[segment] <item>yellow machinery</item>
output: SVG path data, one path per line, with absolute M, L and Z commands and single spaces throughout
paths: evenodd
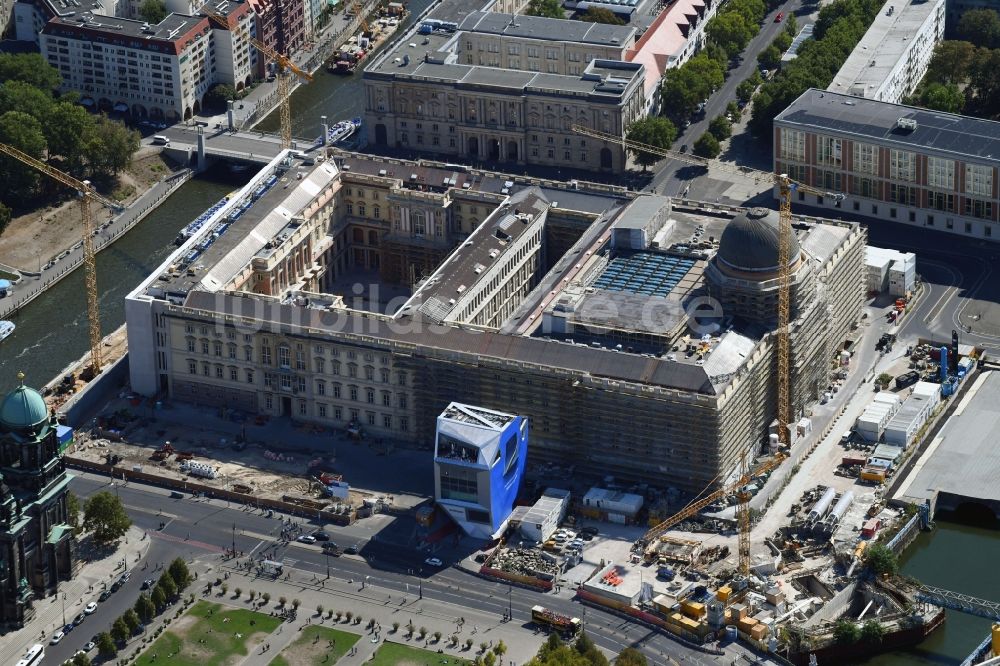
M 312 75 L 296 66 L 290 58 L 259 41 L 237 25 L 231 25 L 226 17 L 212 10 L 207 5 L 201 9 L 210 20 L 222 29 L 229 30 L 236 32 L 268 59 L 277 63 L 279 70 L 277 76 L 278 92 L 280 103 L 281 145 L 284 150 L 291 146 L 292 138 L 290 100 L 291 92 L 291 75 L 295 74 L 308 83 L 313 80 Z
M 711 163 L 726 171 L 766 178 L 777 185 L 780 193 L 779 246 L 779 290 L 776 334 L 778 391 L 777 420 L 779 440 L 784 447 L 790 444 L 790 344 L 789 338 L 791 269 L 791 199 L 794 189 L 842 200 L 844 195 L 822 191 L 793 181 L 785 174 L 774 174 L 746 167 L 737 167 L 630 140 L 626 138 L 573 124 L 573 132 L 611 143 L 621 144 L 624 149 L 649 153 L 707 167 Z M 647 544 L 681 521 L 722 497 L 738 492 L 739 553 L 740 571 L 745 574 L 749 571 L 750 561 L 749 533 L 750 529 L 749 494 L 742 490 L 752 477 L 773 469 L 785 457 L 781 454 L 751 472 L 748 461 L 744 458 L 740 480 L 691 504 L 680 512 L 650 530 L 643 539 Z
M 101 195 L 93 189 L 88 181 L 80 181 L 13 147 L 0 143 L 0 153 L 18 160 L 78 192 L 83 223 L 83 234 L 82 243 L 89 328 L 89 339 L 91 351 L 91 372 L 95 377 L 102 369 L 101 339 L 94 241 L 94 227 L 91 212 L 91 202 L 94 201 L 114 211 L 122 210 L 122 205 Z

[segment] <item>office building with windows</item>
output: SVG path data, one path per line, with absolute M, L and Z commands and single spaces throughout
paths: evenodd
M 797 193 L 798 200 L 808 205 L 844 209 L 873 219 L 925 227 L 977 238 L 996 240 L 1000 235 L 998 231 L 998 169 L 1000 165 L 1000 123 L 813 89 L 804 93 L 774 119 L 774 168 L 777 173 L 787 173 L 793 180 L 846 196 L 842 202 L 831 197 Z
M 378 146 L 424 152 L 471 161 L 505 162 L 614 172 L 624 170 L 626 156 L 621 144 L 592 138 L 573 131 L 573 124 L 621 136 L 630 123 L 646 114 L 643 64 L 625 61 L 625 54 L 635 41 L 635 28 L 529 16 L 473 12 L 459 25 L 444 27 L 417 24 L 410 33 L 374 59 L 364 72 L 366 119 L 371 143 Z
M 437 419 L 435 446 L 435 498 L 439 506 L 470 536 L 489 539 L 503 532 L 514 507 L 527 458 L 529 422 L 523 417 L 456 402 L 450 404 Z
M 944 38 L 945 24 L 945 0 L 898 0 L 886 4 L 840 69 L 828 87 L 829 91 L 886 102 L 897 103 L 912 93 L 925 75 L 936 45 Z

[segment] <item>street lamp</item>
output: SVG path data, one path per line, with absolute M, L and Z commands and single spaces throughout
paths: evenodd
M 63 621 L 64 627 L 67 623 L 66 616 L 65 602 L 66 598 L 66 593 L 62 593 L 62 609 Z
M 326 579 L 330 579 L 330 561 L 329 559 L 330 555 L 329 551 L 324 551 L 326 558 Z
M 512 620 L 512 585 L 508 585 L 508 620 Z
M 232 533 L 232 553 L 234 557 L 236 552 L 235 543 L 235 532 L 236 528 L 235 521 L 233 522 Z

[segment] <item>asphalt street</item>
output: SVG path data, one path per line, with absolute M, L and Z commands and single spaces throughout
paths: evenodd
M 362 589 L 373 588 L 383 593 L 407 595 L 455 605 L 457 612 L 464 608 L 501 617 L 510 604 L 515 620 L 528 625 L 531 607 L 541 602 L 555 610 L 583 618 L 589 635 L 602 647 L 614 653 L 630 645 L 641 649 L 657 663 L 669 663 L 668 658 L 687 664 L 729 664 L 738 654 L 751 654 L 741 646 L 731 647 L 726 657 L 718 657 L 689 648 L 659 632 L 595 609 L 583 607 L 564 596 L 538 593 L 480 579 L 467 572 L 450 566 L 448 551 L 434 553 L 446 563 L 440 569 L 423 564 L 427 554 L 404 546 L 372 540 L 359 542 L 346 530 L 326 528 L 340 548 L 355 545 L 361 549 L 359 555 L 326 556 L 319 546 L 279 540 L 285 516 L 277 514 L 271 519 L 259 512 L 216 500 L 171 498 L 165 490 L 130 483 L 117 489 L 136 526 L 148 530 L 152 541 L 150 553 L 143 561 L 148 568 L 177 557 L 213 559 L 232 547 L 248 556 L 266 556 L 300 572 L 313 573 L 320 579 L 328 573 L 335 579 L 357 583 Z M 139 569 L 125 589 L 119 591 L 76 631 L 68 635 L 63 644 L 51 649 L 54 656 L 69 657 L 96 632 L 105 629 L 122 611 L 134 604 L 142 580 L 148 570 Z M 70 486 L 81 498 L 108 487 L 109 479 L 87 474 L 78 474 Z M 307 533 L 318 528 L 300 517 L 290 519 Z M 231 559 L 224 566 L 236 566 Z

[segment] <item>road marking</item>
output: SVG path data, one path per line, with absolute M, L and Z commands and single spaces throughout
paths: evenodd
M 924 323 L 928 323 L 937 317 L 937 316 L 953 295 L 957 293 L 959 287 L 955 286 L 949 286 L 932 307 L 928 313 L 923 319 Z

